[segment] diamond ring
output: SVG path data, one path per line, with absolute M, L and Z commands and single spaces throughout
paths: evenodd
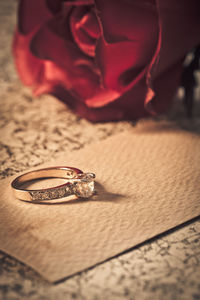
M 75 195 L 80 198 L 87 198 L 91 197 L 94 193 L 94 183 L 95 173 L 84 173 L 80 170 L 76 168 L 68 167 L 51 167 L 37 170 L 29 172 L 19 176 L 12 181 L 11 186 L 13 190 L 15 197 L 18 199 L 26 201 L 34 202 L 46 200 L 51 200 L 65 197 Z M 27 189 L 23 188 L 23 185 L 34 180 L 39 179 L 45 179 L 46 178 L 62 178 L 67 179 L 66 183 L 54 187 L 42 189 Z

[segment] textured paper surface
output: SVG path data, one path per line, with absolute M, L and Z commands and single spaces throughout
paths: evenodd
M 50 281 L 55 281 L 73 274 L 98 263 L 196 216 L 200 215 L 200 136 L 175 129 L 147 130 L 139 129 L 120 134 L 98 143 L 89 146 L 82 150 L 69 153 L 55 161 L 44 166 L 62 165 L 73 166 L 96 173 L 98 195 L 87 201 L 76 201 L 72 200 L 49 205 L 45 204 L 41 205 L 22 202 L 13 198 L 9 184 L 14 177 L 1 181 L 0 186 L 1 193 L 0 202 L 0 249 L 14 256 L 31 266 Z

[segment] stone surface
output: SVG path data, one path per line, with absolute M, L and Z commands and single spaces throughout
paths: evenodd
M 0 251 L 0 299 L 5 300 L 27 299 L 34 300 L 74 299 L 93 300 L 109 299 L 146 300 L 152 299 L 169 300 L 177 300 L 200 299 L 200 217 L 157 238 L 143 244 L 101 264 L 56 284 L 50 284 L 27 266 Z M 135 125 L 126 122 L 99 124 L 92 124 L 79 118 L 70 112 L 63 103 L 50 96 L 33 99 L 29 90 L 21 86 L 17 79 L 10 52 L 12 35 L 15 22 L 16 2 L 12 0 L 0 0 L 0 26 L 1 38 L 0 59 L 0 91 L 1 101 L 0 134 L 0 143 L 1 179 L 46 161 L 50 157 L 56 157 L 64 152 L 83 147 L 88 144 L 125 130 Z M 173 110 L 168 117 L 172 122 L 176 122 L 183 129 L 200 133 L 200 106 L 198 102 L 195 107 L 195 118 L 191 121 L 187 120 L 181 103 L 177 100 Z M 199 87 L 196 91 L 197 98 L 199 98 Z

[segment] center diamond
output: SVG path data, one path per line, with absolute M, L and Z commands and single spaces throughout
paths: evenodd
M 94 192 L 94 179 L 95 175 L 92 173 L 87 173 L 85 174 L 80 174 L 79 179 L 80 177 L 80 181 L 77 181 L 75 184 L 74 191 L 76 195 L 77 196 L 83 198 L 88 198 L 92 196 Z

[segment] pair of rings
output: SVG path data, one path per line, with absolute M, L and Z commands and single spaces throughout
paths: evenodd
M 45 200 L 50 200 L 57 199 L 73 195 L 77 196 L 79 198 L 87 198 L 91 197 L 94 193 L 94 183 L 95 173 L 84 173 L 79 169 L 71 167 L 51 167 L 37 170 L 29 172 L 19 176 L 12 181 L 11 186 L 13 190 L 15 197 L 18 199 L 31 202 L 39 202 Z M 53 187 L 42 189 L 27 189 L 23 187 L 26 184 L 35 180 L 45 179 L 46 178 L 62 178 L 66 179 L 66 183 Z

